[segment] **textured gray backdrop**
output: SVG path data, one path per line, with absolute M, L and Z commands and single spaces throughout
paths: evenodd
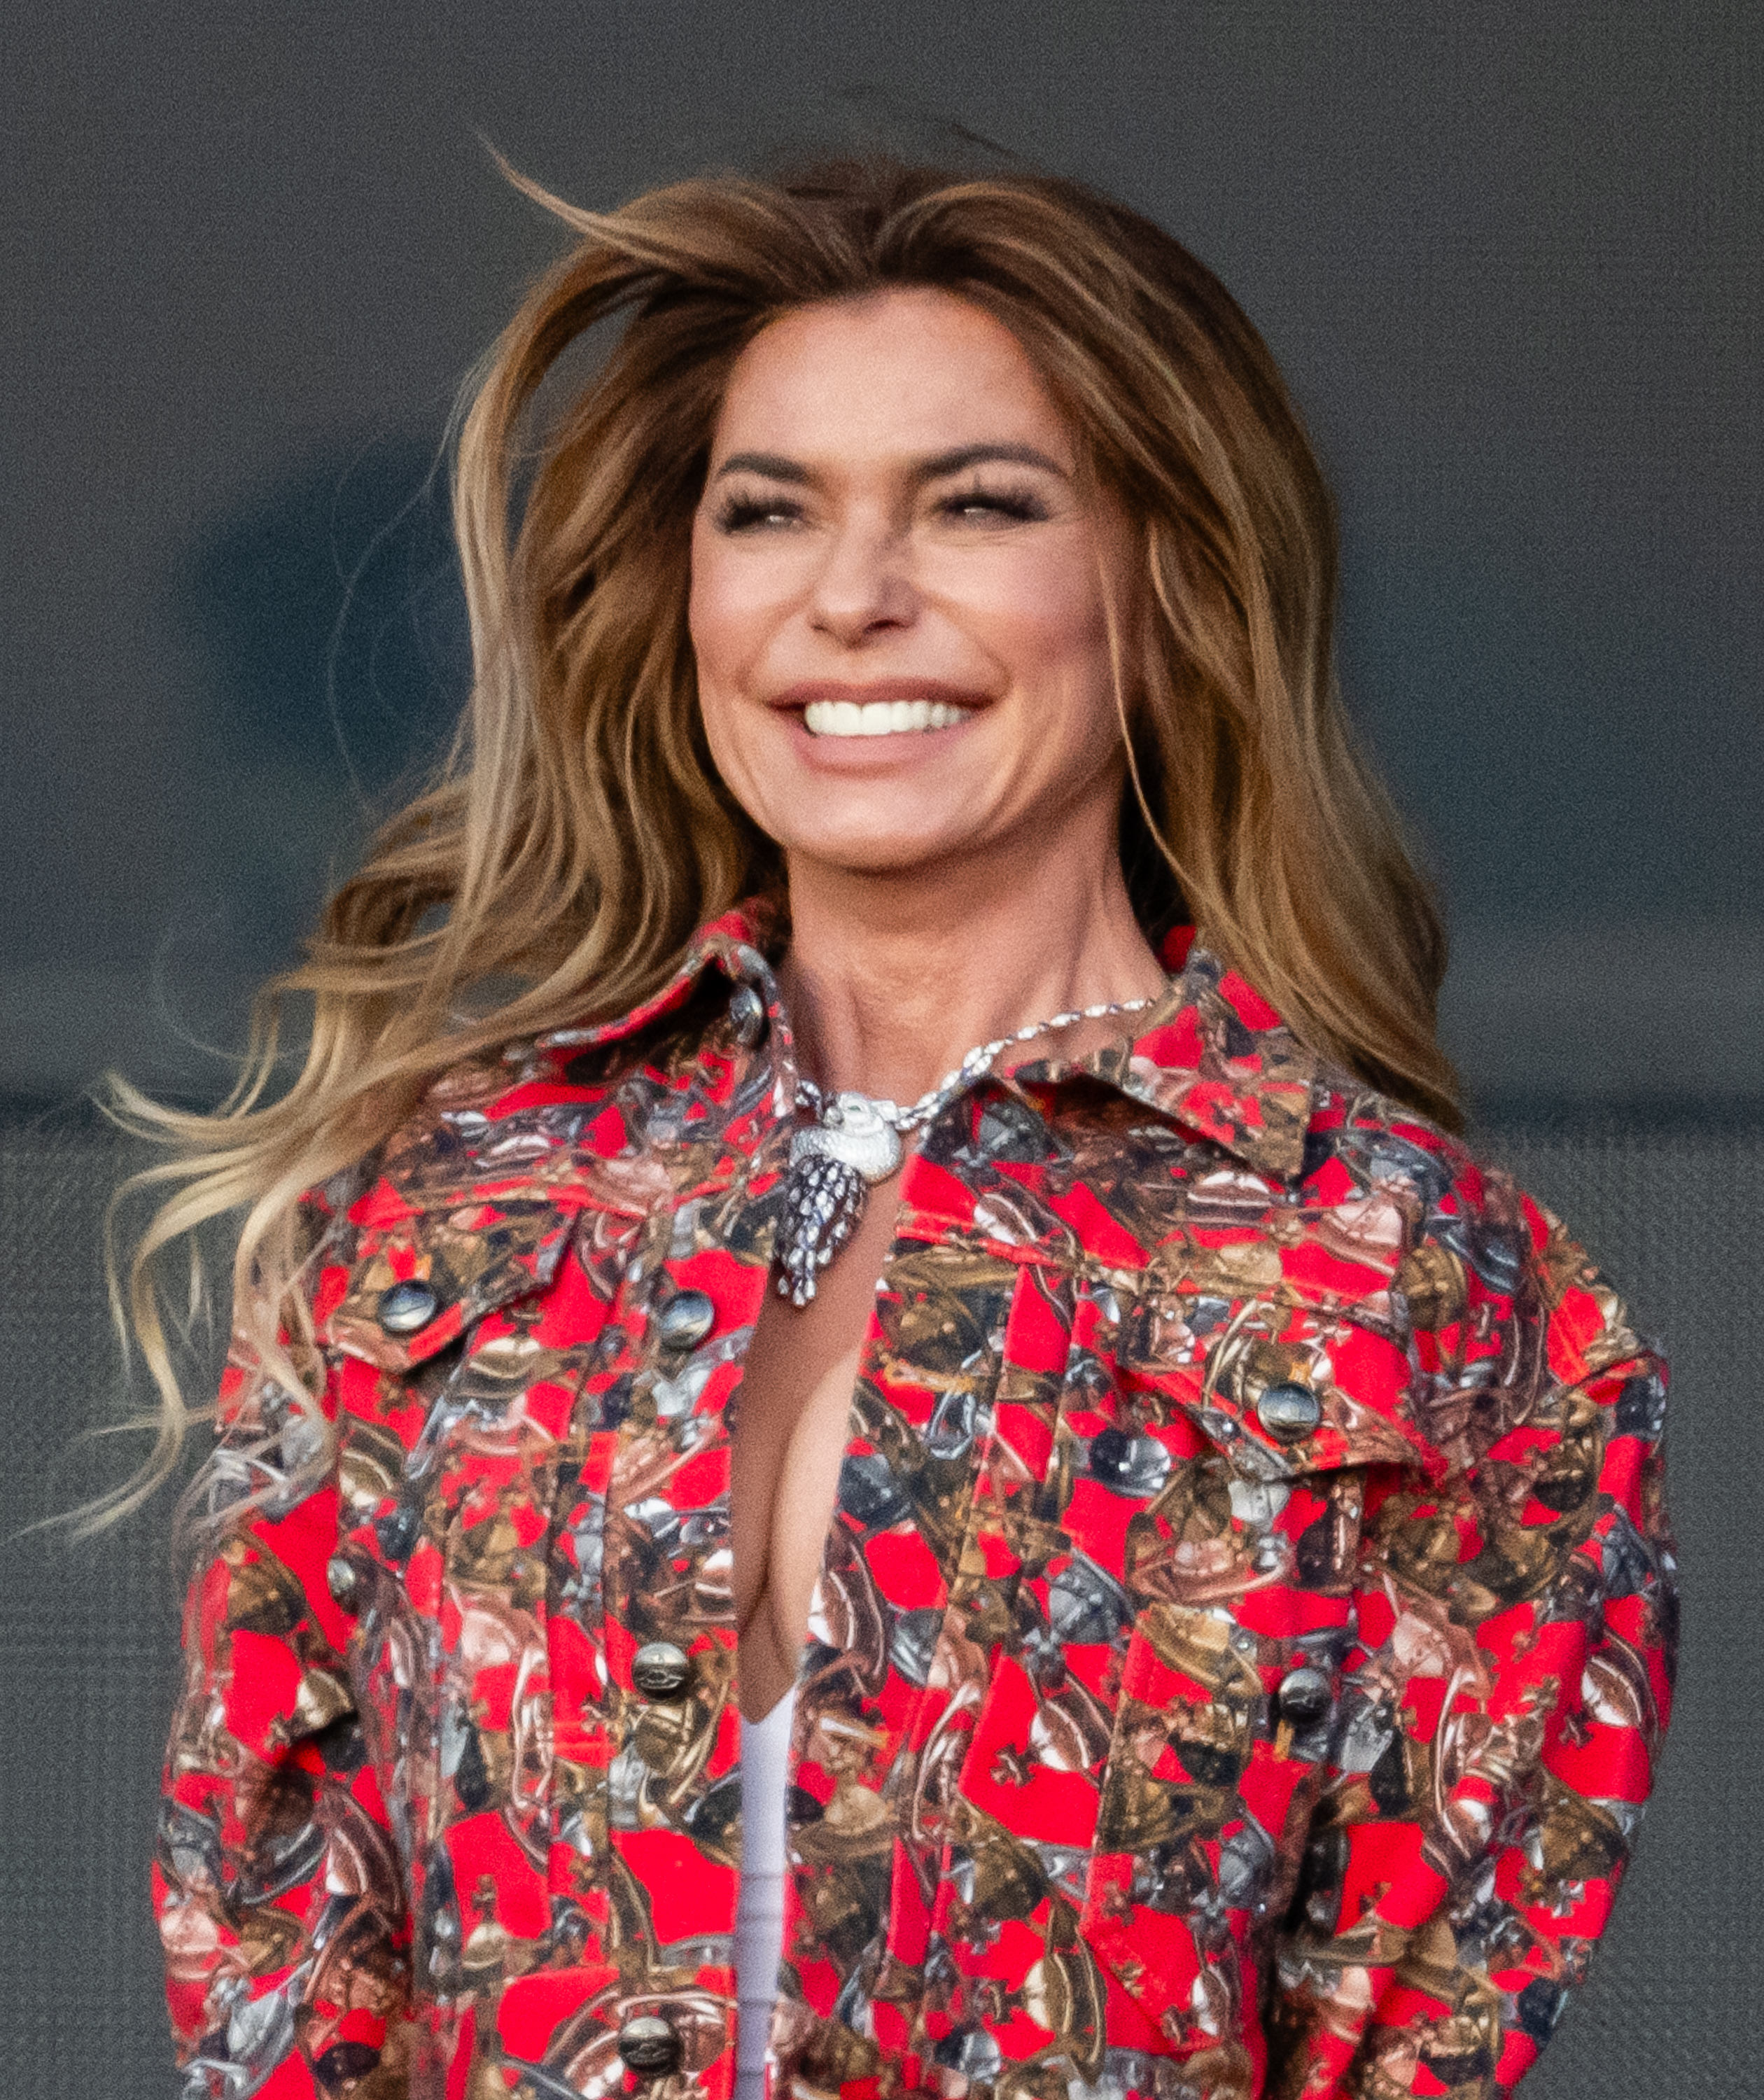
M 112 1058 L 149 1079 L 212 1089 L 221 1071 L 185 1038 L 226 1038 L 243 982 L 286 955 L 372 799 L 434 752 L 460 695 L 460 626 L 429 470 L 450 402 L 554 236 L 494 174 L 479 135 L 571 196 L 601 204 L 661 179 L 795 142 L 883 137 L 936 151 L 953 124 L 1119 192 L 1186 238 L 1237 290 L 1286 364 L 1342 496 L 1347 549 L 1343 658 L 1349 692 L 1442 876 L 1460 940 L 1449 1034 L 1482 1096 L 1676 1096 L 1764 1091 L 1764 744 L 1759 324 L 1764 315 L 1764 10 L 1727 0 L 1533 7 L 1412 0 L 877 0 L 866 7 L 778 0 L 380 1 L 375 7 L 10 3 L 0 76 L 5 397 L 0 487 L 7 911 L 0 921 L 0 1088 L 60 1096 Z

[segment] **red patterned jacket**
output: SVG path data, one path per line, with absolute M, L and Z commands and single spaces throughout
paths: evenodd
M 1674 1566 L 1660 1496 L 1663 1368 L 1556 1222 L 1432 1127 L 1313 1058 L 1246 985 L 1197 951 L 1132 1045 L 981 1083 L 946 1110 L 907 1167 L 867 1343 L 795 1705 L 787 1939 L 771 2048 L 777 2093 L 1043 2100 L 1505 2093 L 1536 2058 L 1605 1921 L 1648 1787 L 1669 1696 Z M 728 1507 L 730 1416 L 771 1258 L 795 1072 L 787 1025 L 752 924 L 733 915 L 708 929 L 672 987 L 628 1019 L 451 1072 L 381 1154 L 311 1201 L 327 1450 L 288 1395 L 242 1367 L 229 1373 L 208 1489 L 218 1539 L 192 1584 L 155 1883 L 187 2093 L 245 2100 L 564 2100 L 572 2095 L 725 2100 L 734 2065 L 731 1943 L 741 1842 Z

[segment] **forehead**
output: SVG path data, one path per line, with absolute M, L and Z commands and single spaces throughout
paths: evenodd
M 766 326 L 738 359 L 725 391 L 713 444 L 714 455 L 753 448 L 800 457 L 818 454 L 883 457 L 933 453 L 972 443 L 1014 441 L 1034 443 L 1069 466 L 1074 451 L 1067 421 L 1015 335 L 991 314 L 955 294 L 932 289 L 900 289 L 796 309 Z

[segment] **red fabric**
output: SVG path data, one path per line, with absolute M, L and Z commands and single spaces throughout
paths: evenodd
M 1247 986 L 1179 942 L 1184 969 L 1133 1043 L 974 1088 L 950 1106 L 904 1174 L 796 1703 L 783 2077 L 848 2099 L 975 2087 L 1045 2092 L 1497 2095 L 1524 2074 L 1608 1913 L 1668 1713 L 1674 1568 L 1660 1495 L 1661 1365 L 1562 1229 L 1444 1136 L 1319 1063 Z M 787 1018 L 742 919 L 708 929 L 676 980 L 637 1014 L 448 1075 L 374 1161 L 310 1200 L 330 1449 L 317 1450 L 289 1396 L 241 1361 L 227 1374 L 223 1462 L 249 1485 L 192 1585 L 156 1887 L 179 2054 L 223 2093 L 639 2091 L 616 2046 L 630 2018 L 659 2012 L 679 2041 L 678 2100 L 730 2090 L 740 1741 L 728 1576 L 729 1405 L 764 1292 L 792 1084 Z M 677 1018 L 707 970 L 757 983 L 770 1033 L 752 1048 L 715 1019 L 694 1039 Z M 633 1683 L 637 1649 L 661 1639 L 692 1660 L 683 1696 L 648 1699 Z M 705 1295 L 710 1327 L 687 1353 L 663 1348 L 656 1312 L 685 1290 Z M 1315 1396 L 1318 1421 L 1294 1445 L 1263 1423 L 1261 1397 L 1281 1384 Z M 380 1325 L 381 1294 L 407 1278 L 435 1293 L 434 1319 L 403 1336 Z M 1302 1670 L 1314 1704 L 1288 1711 L 1282 1688 Z

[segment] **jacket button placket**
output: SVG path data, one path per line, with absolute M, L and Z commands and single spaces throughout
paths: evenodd
M 694 1682 L 695 1670 L 691 1658 L 675 1643 L 657 1639 L 637 1649 L 632 1663 L 632 1679 L 637 1691 L 646 1699 L 655 1701 L 673 1701 L 683 1698 Z
M 1334 1702 L 1334 1688 L 1329 1674 L 1314 1665 L 1307 1664 L 1293 1668 L 1281 1680 L 1276 1696 L 1280 1718 L 1300 1732 L 1308 1731 L 1328 1717 Z
M 712 1299 L 703 1291 L 687 1288 L 676 1293 L 660 1307 L 656 1316 L 657 1338 L 662 1350 L 673 1356 L 686 1353 L 698 1347 L 712 1333 L 717 1316 Z
M 617 2045 L 620 2057 L 631 2071 L 643 2079 L 664 2076 L 677 2069 L 682 2053 L 681 2038 L 671 2023 L 659 2015 L 639 2015 L 627 2021 L 619 2031 Z

